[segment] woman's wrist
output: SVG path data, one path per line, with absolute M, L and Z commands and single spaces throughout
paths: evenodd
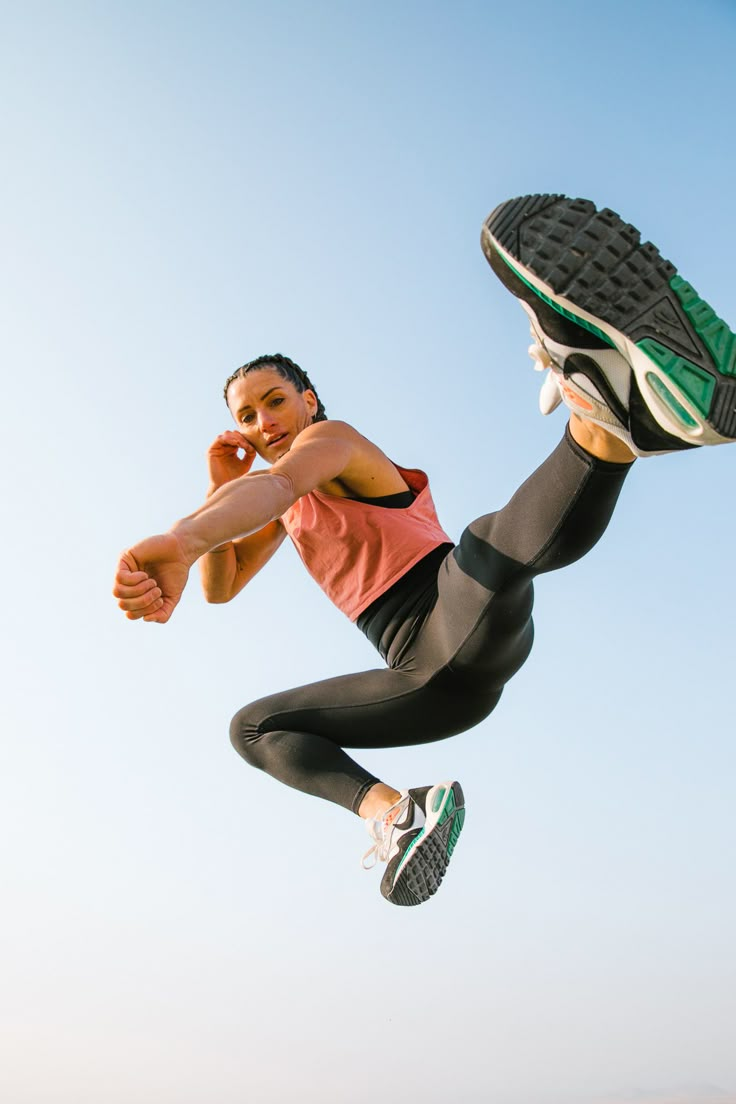
M 169 530 L 176 538 L 187 560 L 191 564 L 210 551 L 207 541 L 198 530 L 195 519 L 189 517 L 176 522 Z M 222 541 L 216 546 L 221 547 Z

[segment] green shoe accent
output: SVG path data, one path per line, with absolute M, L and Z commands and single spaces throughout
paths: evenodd
M 696 332 L 708 350 L 717 368 L 723 375 L 736 376 L 736 336 L 725 323 L 705 301 L 701 299 L 691 285 L 677 275 L 670 280 L 670 286 L 678 297 Z
M 438 819 L 437 824 L 441 824 L 456 810 L 456 803 L 453 790 L 450 788 L 449 792 L 443 790 L 443 797 L 446 792 L 447 794 L 447 799 L 445 807 Z M 437 810 L 438 806 L 435 802 L 433 811 Z
M 716 383 L 715 377 L 705 370 L 694 365 L 657 341 L 648 338 L 639 342 L 637 347 L 643 351 L 653 362 L 657 364 L 688 398 L 704 417 L 708 415 Z M 689 414 L 685 417 L 684 423 L 689 426 L 695 424 Z M 682 406 L 678 402 L 676 414 L 681 417 Z M 667 405 L 674 409 L 669 399 L 665 399 Z M 666 397 L 657 390 L 661 398 Z
M 654 373 L 648 372 L 646 375 L 647 382 L 662 401 L 678 419 L 683 425 L 690 429 L 697 428 L 699 423 L 686 411 L 677 398 Z
M 564 308 L 553 299 L 542 292 L 534 285 L 501 254 L 499 254 L 508 266 L 522 282 L 540 298 L 562 316 L 592 333 L 614 348 L 616 347 L 610 337 L 593 324 Z
M 451 828 L 448 842 L 447 853 L 448 859 L 452 854 L 462 829 L 465 817 L 465 809 L 458 809 L 456 815 L 455 820 Z
M 433 799 L 432 811 L 437 812 L 440 808 L 445 797 L 446 791 L 443 787 L 436 792 Z M 439 823 L 443 822 L 441 817 L 439 822 Z

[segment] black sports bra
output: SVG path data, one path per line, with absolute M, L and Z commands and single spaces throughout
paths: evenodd
M 409 489 L 389 495 L 372 498 L 368 498 L 356 495 L 349 496 L 350 500 L 360 502 L 366 504 L 379 506 L 384 508 L 403 509 L 411 505 L 414 500 L 413 492 Z

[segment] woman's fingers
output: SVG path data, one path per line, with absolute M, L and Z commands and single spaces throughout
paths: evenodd
M 146 622 L 166 623 L 170 618 L 172 611 L 171 604 L 162 599 L 156 610 L 145 614 L 143 618 Z
M 160 588 L 154 584 L 154 587 L 148 589 L 145 593 L 138 595 L 132 595 L 120 598 L 118 603 L 121 608 L 128 610 L 137 610 L 146 608 L 162 596 Z
M 247 456 L 255 456 L 255 449 L 248 441 L 246 437 L 239 431 L 227 430 L 217 437 L 210 447 L 210 452 L 216 452 L 220 450 L 231 452 L 239 450 L 243 450 Z
M 244 439 L 241 434 L 231 431 L 226 431 L 217 437 L 210 447 L 210 451 L 225 450 L 229 452 L 241 448 L 245 448 Z
M 154 584 L 154 586 L 141 595 L 123 597 L 119 598 L 118 604 L 121 609 L 125 610 L 128 614 L 133 613 L 139 616 L 150 613 L 161 606 L 163 600 L 160 588 Z
M 146 572 L 138 570 L 132 571 L 128 569 L 129 562 L 124 555 L 119 564 L 113 588 L 113 594 L 118 600 L 118 606 L 125 611 L 128 618 L 135 619 L 151 613 L 162 605 L 162 592 L 155 579 L 148 576 Z
M 157 585 L 156 580 L 150 577 L 147 572 L 140 570 L 130 571 L 124 565 L 124 561 L 120 560 L 114 580 L 113 593 L 116 597 L 137 597 Z
M 142 619 L 145 621 L 168 620 L 171 613 L 167 613 L 162 619 L 159 615 L 163 612 L 164 603 L 164 599 L 160 596 L 147 605 L 135 608 L 131 608 L 132 604 L 127 604 L 122 601 L 118 603 L 121 608 L 125 609 L 125 615 L 129 620 Z

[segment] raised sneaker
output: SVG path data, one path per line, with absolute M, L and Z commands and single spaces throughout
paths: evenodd
M 437 891 L 445 873 L 462 828 L 465 815 L 463 790 L 458 782 L 446 781 L 433 786 L 402 791 L 401 799 L 380 818 L 370 819 L 365 823 L 374 843 L 365 854 L 362 861 L 364 868 L 368 869 L 380 861 L 388 863 L 381 882 L 381 892 L 388 901 L 396 905 L 411 906 L 421 904 Z
M 540 406 L 546 414 L 562 401 L 578 415 L 602 425 L 626 443 L 636 455 L 644 456 L 736 440 L 736 336 L 651 242 L 642 243 L 638 230 L 609 209 L 599 209 L 589 200 L 539 194 L 510 199 L 496 208 L 484 224 L 480 243 L 495 274 L 519 300 L 529 316 L 534 341 L 529 351 L 539 367 L 551 369 L 540 394 Z

